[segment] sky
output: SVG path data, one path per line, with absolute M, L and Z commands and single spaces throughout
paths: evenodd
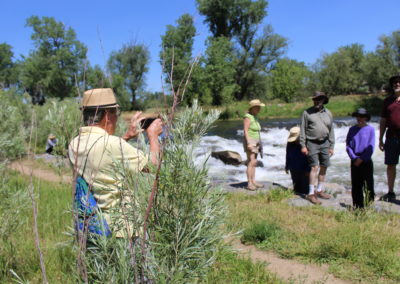
M 93 65 L 97 64 L 104 68 L 110 53 L 121 48 L 124 44 L 132 41 L 144 44 L 149 48 L 151 58 L 146 79 L 146 91 L 160 91 L 162 87 L 159 57 L 161 41 L 161 36 L 165 33 L 167 25 L 175 25 L 178 18 L 184 13 L 188 13 L 194 17 L 194 23 L 197 30 L 193 55 L 196 56 L 205 53 L 205 40 L 209 36 L 208 27 L 203 23 L 204 17 L 199 14 L 196 8 L 195 0 L 116 0 L 112 1 L 96 0 L 34 0 L 0 0 L 0 43 L 6 42 L 13 47 L 15 59 L 20 59 L 22 55 L 27 55 L 34 47 L 31 39 L 32 29 L 25 26 L 26 19 L 32 15 L 53 17 L 76 31 L 78 39 L 88 47 L 88 60 Z M 363 44 L 366 51 L 374 51 L 379 42 L 379 37 L 400 29 L 400 24 L 398 12 L 399 0 L 268 0 L 267 16 L 261 25 L 271 24 L 275 32 L 288 39 L 289 44 L 285 56 L 311 65 L 324 54 L 336 51 L 338 47 L 355 43 Z

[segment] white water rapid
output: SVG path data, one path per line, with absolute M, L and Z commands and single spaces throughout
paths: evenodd
M 203 137 L 200 146 L 196 152 L 196 159 L 197 163 L 206 162 L 209 169 L 209 174 L 212 179 L 234 182 L 246 181 L 246 166 L 237 166 L 226 165 L 221 161 L 209 156 L 212 151 L 221 151 L 228 150 L 235 151 L 241 154 L 243 160 L 247 159 L 242 147 L 243 131 L 239 122 L 234 126 L 230 125 L 232 134 L 229 138 L 218 136 L 218 129 L 225 130 L 223 122 L 219 122 L 216 130 L 208 136 Z M 263 181 L 275 182 L 286 186 L 291 186 L 291 182 L 290 175 L 287 175 L 284 170 L 285 162 L 286 143 L 289 132 L 288 129 L 296 124 L 292 121 L 285 123 L 267 124 L 267 126 L 263 125 L 261 135 L 265 155 L 262 160 L 264 167 L 256 169 L 256 180 Z M 349 127 L 355 123 L 355 119 L 348 118 L 335 120 L 334 124 L 336 141 L 335 152 L 331 159 L 331 166 L 328 168 L 326 182 L 331 182 L 340 184 L 350 190 L 350 161 L 345 149 L 345 143 L 346 137 Z M 375 193 L 387 193 L 386 170 L 384 163 L 384 154 L 378 148 L 379 127 L 376 119 L 369 124 L 375 128 L 376 140 L 375 150 L 373 156 L 374 167 L 375 189 Z M 396 180 L 395 189 L 399 186 L 398 180 Z

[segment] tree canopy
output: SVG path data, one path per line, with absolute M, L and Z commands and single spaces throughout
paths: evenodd
M 76 79 L 84 69 L 84 61 L 86 57 L 87 48 L 81 42 L 77 40 L 75 31 L 71 28 L 66 27 L 63 23 L 57 21 L 51 17 L 41 17 L 33 16 L 27 19 L 26 26 L 32 28 L 33 32 L 30 38 L 34 41 L 35 48 L 23 62 L 20 76 L 21 82 L 31 96 L 34 103 L 43 103 L 45 97 L 56 97 L 63 98 L 75 95 L 74 88 L 77 83 Z

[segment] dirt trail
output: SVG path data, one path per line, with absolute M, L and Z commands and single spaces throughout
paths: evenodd
M 287 281 L 292 281 L 292 283 L 302 283 L 309 284 L 315 283 L 338 284 L 348 284 L 353 282 L 351 282 L 339 279 L 328 273 L 328 266 L 326 265 L 304 264 L 293 260 L 281 258 L 274 253 L 260 250 L 252 245 L 243 245 L 239 240 L 235 239 L 230 241 L 233 247 L 237 250 L 239 254 L 250 257 L 253 262 L 259 261 L 266 262 L 266 268 L 267 270 L 276 274 L 280 278 Z
M 339 279 L 328 273 L 327 266 L 320 266 L 312 264 L 304 264 L 296 261 L 281 258 L 275 254 L 270 252 L 260 250 L 251 245 L 243 245 L 238 239 L 233 239 L 228 242 L 237 250 L 239 254 L 250 257 L 253 262 L 260 261 L 266 263 L 266 269 L 271 272 L 276 274 L 280 278 L 295 283 L 310 284 L 315 283 L 338 284 L 349 284 L 350 282 Z M 71 176 L 64 176 L 58 175 L 51 170 L 47 169 L 34 168 L 32 160 L 19 160 L 11 163 L 8 167 L 18 171 L 25 175 L 31 175 L 44 180 L 52 182 L 60 182 L 67 183 L 71 182 Z
M 32 175 L 38 178 L 46 181 L 55 182 L 70 183 L 72 178 L 71 176 L 65 175 L 59 175 L 54 172 L 54 171 L 47 169 L 43 169 L 35 167 L 34 166 L 34 162 L 31 160 L 19 160 L 11 163 L 8 167 L 14 170 L 16 170 L 20 172 L 25 175 Z

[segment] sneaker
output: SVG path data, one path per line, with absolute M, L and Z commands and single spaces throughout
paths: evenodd
M 321 204 L 321 201 L 317 199 L 318 198 L 314 195 L 316 194 L 309 194 L 308 196 L 307 194 L 305 199 L 311 202 L 312 204 L 319 205 Z
M 391 201 L 396 199 L 396 196 L 394 192 L 388 192 L 388 193 L 382 196 L 381 196 L 379 200 L 382 201 Z
M 316 196 L 323 199 L 330 199 L 331 197 L 332 196 L 328 194 L 323 192 L 324 191 L 319 191 L 321 192 L 316 192 Z
M 251 184 L 250 184 L 246 186 L 245 189 L 251 191 L 256 191 L 257 189 L 257 187 L 255 185 Z
M 264 185 L 263 184 L 255 183 L 254 182 L 254 186 L 257 188 L 264 188 Z

